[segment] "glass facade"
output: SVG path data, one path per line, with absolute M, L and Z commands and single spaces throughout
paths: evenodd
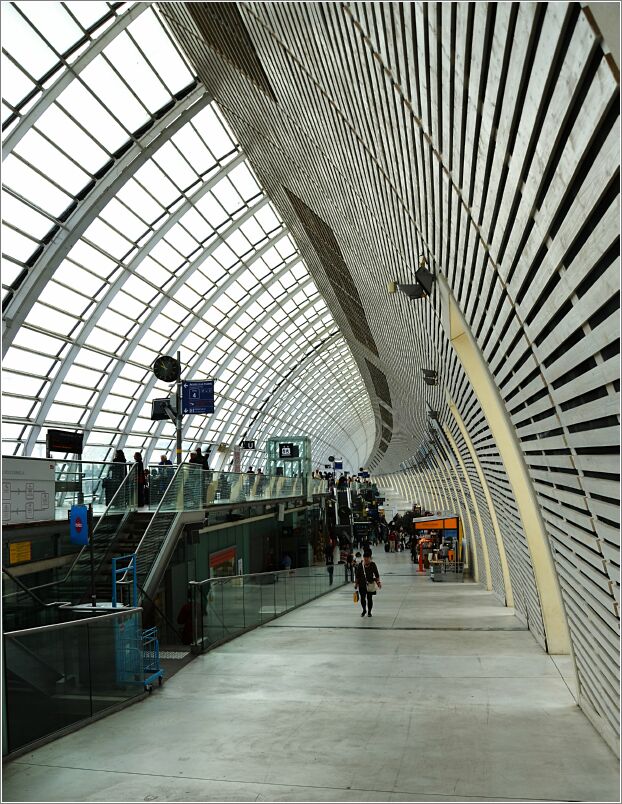
M 85 460 L 110 460 L 114 448 L 142 451 L 144 461 L 174 448 L 175 434 L 171 421 L 151 421 L 151 399 L 168 395 L 172 387 L 156 379 L 150 367 L 158 354 L 181 355 L 184 379 L 215 378 L 215 414 L 184 418 L 183 451 L 197 444 L 222 446 L 214 451 L 213 468 L 229 468 L 232 446 L 244 438 L 255 440 L 257 449 L 242 452 L 242 465 L 263 466 L 265 438 L 285 432 L 302 432 L 312 439 L 314 464 L 323 465 L 329 452 L 338 452 L 358 468 L 373 447 L 375 425 L 370 401 L 355 361 L 288 231 L 264 193 L 215 103 L 206 94 L 153 5 L 114 3 L 3 3 L 3 253 L 2 290 L 5 313 L 3 407 L 3 453 L 44 456 L 47 427 L 85 431 Z M 347 431 L 365 434 L 355 445 Z

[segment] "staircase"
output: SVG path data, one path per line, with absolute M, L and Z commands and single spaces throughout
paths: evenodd
M 151 512 L 130 511 L 127 515 L 110 541 L 108 549 L 99 564 L 95 566 L 95 591 L 97 600 L 106 601 L 112 601 L 112 559 L 116 557 L 130 555 L 134 553 L 153 516 Z M 90 602 L 90 572 L 82 601 L 83 602 Z

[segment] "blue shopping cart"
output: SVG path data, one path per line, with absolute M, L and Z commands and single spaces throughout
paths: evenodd
M 160 666 L 159 643 L 157 627 L 142 630 L 143 683 L 146 690 L 151 693 L 153 689 L 153 685 L 156 679 L 161 687 L 164 673 Z

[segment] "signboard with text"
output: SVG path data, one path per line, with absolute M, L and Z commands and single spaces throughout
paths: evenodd
M 207 380 L 203 381 L 184 381 L 182 384 L 182 414 L 209 414 L 214 413 L 214 380 Z

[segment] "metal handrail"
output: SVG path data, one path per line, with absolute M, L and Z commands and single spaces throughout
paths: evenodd
M 198 586 L 207 583 L 211 583 L 219 581 L 231 581 L 232 579 L 272 575 L 284 573 L 291 573 L 302 570 L 311 570 L 309 569 L 326 570 L 325 566 L 320 564 L 303 567 L 299 567 L 287 569 L 275 570 L 260 572 L 246 573 L 239 575 L 230 575 L 219 577 L 208 578 L 198 581 L 189 581 L 188 584 Z
M 4 567 L 2 567 L 2 572 L 8 576 L 20 589 L 28 594 L 37 603 L 42 606 L 47 606 L 51 604 L 47 604 L 42 600 L 14 574 Z M 19 591 L 12 594 L 18 595 Z M 9 598 L 9 595 L 5 596 Z
M 91 618 L 86 620 L 85 619 L 75 620 L 67 622 L 34 627 L 29 629 L 22 629 L 8 632 L 4 632 L 3 637 L 12 637 L 25 635 L 43 631 L 57 630 L 65 628 L 75 627 L 95 621 Z M 141 612 L 143 607 L 126 607 L 118 611 L 107 614 L 101 614 L 97 616 L 96 621 L 99 622 L 104 619 L 124 616 L 134 612 Z

